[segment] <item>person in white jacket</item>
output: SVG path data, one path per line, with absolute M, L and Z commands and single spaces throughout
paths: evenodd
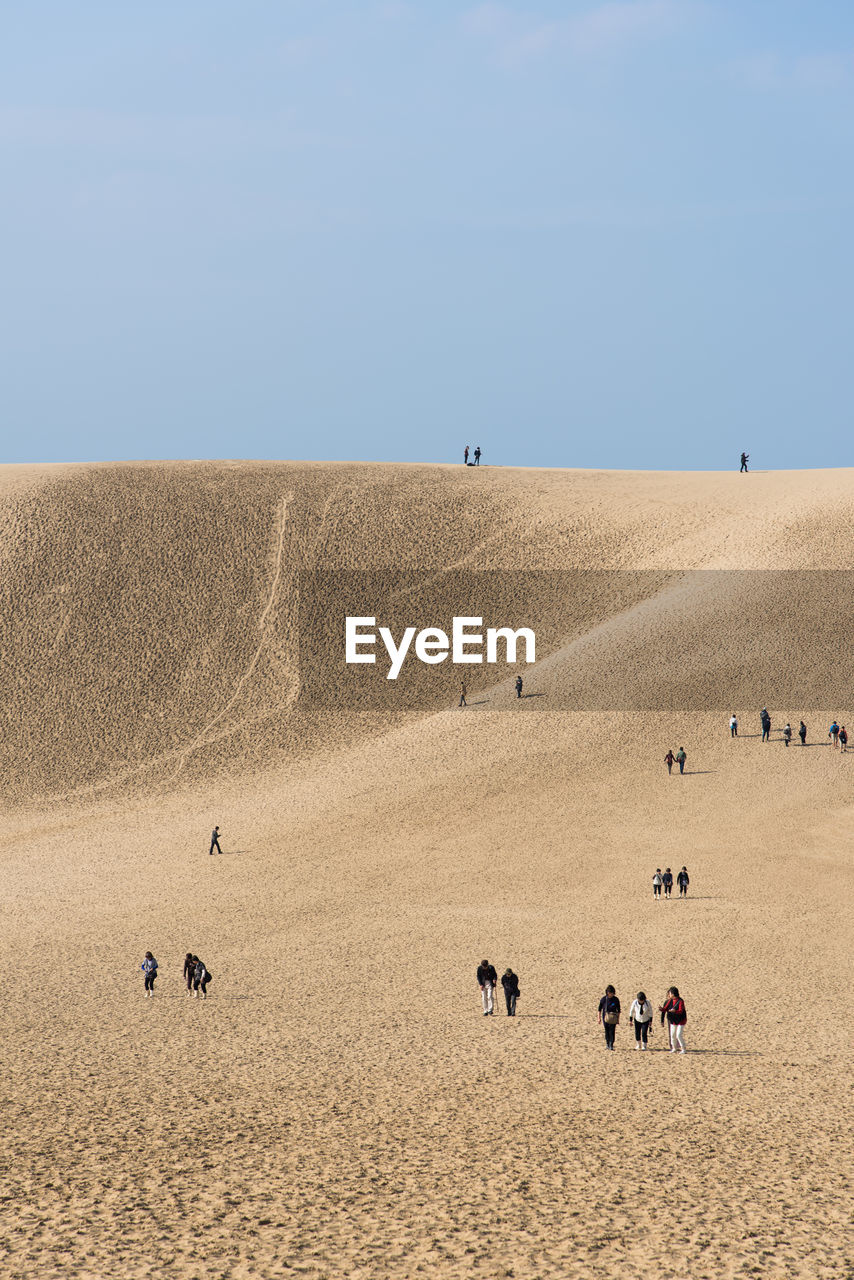
M 652 1022 L 653 1012 L 652 1006 L 643 991 L 639 991 L 629 1010 L 629 1018 L 634 1027 L 635 1039 L 635 1050 L 646 1050 L 649 1031 Z

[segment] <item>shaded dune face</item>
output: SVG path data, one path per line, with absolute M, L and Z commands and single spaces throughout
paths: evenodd
M 399 682 L 386 682 L 379 663 L 356 694 L 324 573 L 366 574 L 372 587 L 363 600 L 357 576 L 342 595 L 356 612 L 381 612 L 397 628 L 447 623 L 456 613 L 479 612 L 495 624 L 534 625 L 538 635 L 537 668 L 523 671 L 554 710 L 720 710 L 796 698 L 815 708 L 836 697 L 854 598 L 847 573 L 809 572 L 811 549 L 819 544 L 828 563 L 845 564 L 846 495 L 838 480 L 820 498 L 834 513 L 829 523 L 816 517 L 809 489 L 780 516 L 776 494 L 736 488 L 732 476 L 708 480 L 696 496 L 659 477 L 358 465 L 188 463 L 103 465 L 48 472 L 28 486 L 7 484 L 0 506 L 0 698 L 3 718 L 0 759 L 5 800 L 18 806 L 58 797 L 83 800 L 261 769 L 298 754 L 331 748 L 386 729 L 401 718 L 452 706 L 462 676 L 477 694 L 516 674 L 506 668 L 427 668 L 411 661 Z M 732 557 L 731 528 L 738 528 L 738 556 Z

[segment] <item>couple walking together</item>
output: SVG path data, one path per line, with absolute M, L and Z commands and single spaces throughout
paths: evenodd
M 481 992 L 483 1011 L 483 1016 L 491 1016 L 494 1012 L 494 993 L 497 982 L 497 973 L 494 967 L 485 958 L 478 967 L 476 973 L 476 979 Z M 508 1016 L 514 1017 L 516 1012 L 516 1002 L 520 994 L 518 977 L 509 966 L 501 978 L 501 984 L 503 988 Z

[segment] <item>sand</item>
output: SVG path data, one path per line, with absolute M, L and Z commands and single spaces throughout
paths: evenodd
M 12 1277 L 634 1277 L 851 1277 L 852 1148 L 849 1016 L 854 755 L 832 750 L 825 733 L 833 716 L 854 727 L 854 697 L 822 700 L 814 668 L 847 678 L 848 579 L 813 572 L 853 569 L 854 471 L 695 475 L 234 462 L 4 469 L 0 472 L 4 828 L 0 837 L 3 970 L 0 1273 Z M 450 570 L 611 570 L 624 595 L 567 623 L 558 574 L 536 604 L 552 628 L 547 652 L 525 676 L 530 699 L 515 700 L 512 673 L 478 677 L 470 709 L 458 710 L 451 675 L 431 706 L 400 711 L 392 691 L 366 708 L 300 703 L 299 573 L 316 569 L 433 570 L 440 598 Z M 656 1017 L 651 1052 L 634 1053 L 625 1017 L 609 1055 L 595 1015 L 606 982 L 628 1003 L 641 986 L 657 1005 L 674 982 L 686 998 L 688 1055 L 669 1055 Z M 518 1018 L 482 1018 L 474 972 L 483 956 L 521 975 Z M 733 670 L 732 631 L 744 620 L 776 732 L 760 744 L 755 669 Z M 650 879 L 656 865 L 690 869 L 690 898 L 654 903 Z M 180 968 L 190 948 L 214 971 L 208 1001 L 186 998 Z M 144 1000 L 139 962 L 150 948 L 161 963 L 155 998 Z M 811 746 L 784 749 L 776 727 L 805 717 Z M 661 757 L 684 744 L 689 771 L 668 777 Z M 223 856 L 206 855 L 212 825 L 222 827 Z M 740 713 L 742 737 L 729 739 L 729 711 Z

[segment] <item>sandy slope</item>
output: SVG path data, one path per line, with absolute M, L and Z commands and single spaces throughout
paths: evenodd
M 5 826 L 0 839 L 4 955 L 2 1273 L 17 1276 L 493 1276 L 836 1277 L 851 1275 L 850 977 L 853 760 L 826 745 L 828 719 L 846 716 L 848 581 L 805 572 L 853 567 L 854 473 L 660 475 L 235 463 L 6 470 L 0 477 Z M 390 698 L 369 712 L 300 706 L 298 573 L 314 567 L 431 568 L 442 603 L 453 597 L 451 568 L 623 570 L 607 608 L 593 596 L 569 627 L 559 577 L 536 600 L 555 636 L 518 703 L 511 682 L 482 680 L 467 712 L 443 688 L 434 707 L 401 715 Z M 615 1055 L 605 1055 L 594 1007 L 608 980 L 627 1003 L 640 985 L 657 1001 L 677 981 L 689 1005 L 688 1056 L 632 1052 L 623 1026 Z M 522 975 L 518 1019 L 480 1017 L 473 970 L 482 955 Z M 813 744 L 806 750 L 728 736 L 722 708 L 741 712 L 743 734 L 756 735 L 757 684 L 765 686 L 775 724 L 805 716 Z M 203 955 L 216 975 L 207 1004 L 184 997 L 179 970 L 187 947 Z M 656 864 L 691 870 L 691 899 L 653 904 L 648 881 Z M 156 999 L 143 1001 L 138 964 L 150 946 L 163 966 Z M 690 772 L 669 779 L 660 758 L 684 743 Z M 214 820 L 223 827 L 225 856 L 208 859 L 205 840 Z M 744 578 L 686 570 L 805 570 Z

